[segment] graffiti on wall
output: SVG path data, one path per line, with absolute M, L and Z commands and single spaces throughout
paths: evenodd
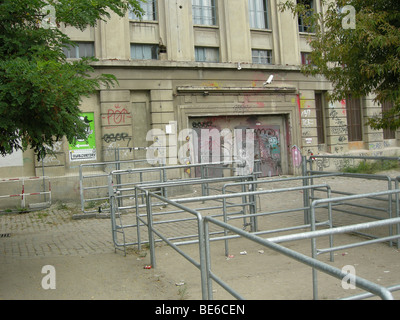
M 119 105 L 115 105 L 114 107 L 108 109 L 107 113 L 103 115 L 102 114 L 102 119 L 106 121 L 107 125 L 121 125 L 130 124 L 130 120 L 132 119 L 132 115 L 130 113 L 126 108 Z

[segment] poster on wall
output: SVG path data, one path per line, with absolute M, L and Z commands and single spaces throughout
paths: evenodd
M 87 126 L 85 139 L 76 139 L 76 144 L 69 144 L 69 151 L 70 161 L 92 161 L 97 159 L 96 148 L 95 130 L 94 119 L 94 113 L 81 113 L 80 118 Z

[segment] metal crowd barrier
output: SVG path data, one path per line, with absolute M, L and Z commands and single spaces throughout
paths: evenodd
M 170 200 L 142 188 L 136 187 L 146 194 L 147 222 L 142 220 L 148 227 L 150 247 L 150 258 L 152 266 L 156 267 L 154 238 L 155 234 L 198 268 L 201 274 L 202 299 L 212 299 L 212 288 L 211 279 L 215 281 L 236 298 L 240 299 L 244 298 L 231 288 L 227 284 L 211 271 L 210 254 L 210 241 L 224 240 L 239 236 L 244 237 L 294 259 L 313 268 L 313 293 L 314 299 L 318 298 L 316 270 L 320 271 L 342 280 L 347 276 L 356 286 L 384 299 L 394 299 L 390 291 L 399 290 L 400 286 L 394 286 L 389 289 L 357 276 L 346 273 L 339 269 L 317 260 L 316 237 L 329 236 L 387 225 L 400 225 L 400 217 L 353 225 L 319 230 L 315 230 L 316 225 L 315 218 L 315 209 L 320 206 L 327 208 L 325 204 L 346 200 L 352 200 L 360 198 L 379 195 L 398 194 L 400 190 L 382 192 L 336 198 L 330 198 L 312 201 L 311 210 L 311 231 L 266 239 L 259 237 L 264 232 L 252 233 L 231 225 L 224 221 L 217 220 L 215 216 L 203 216 L 196 210 L 191 209 L 184 205 L 194 200 L 192 199 L 180 199 L 181 203 L 176 200 Z M 176 243 L 154 228 L 152 205 L 153 197 L 182 210 L 196 217 L 199 232 L 197 240 Z M 301 240 L 311 238 L 312 258 L 279 245 L 278 242 Z M 198 243 L 201 262 L 196 261 L 181 250 L 180 245 Z M 210 223 L 235 233 L 238 236 L 210 237 L 209 227 Z M 350 244 L 345 247 L 348 248 L 380 242 L 387 241 L 388 236 L 381 239 Z M 328 248 L 331 252 L 344 248 L 344 246 Z M 251 192 L 257 194 L 276 191 L 277 190 Z M 400 239 L 400 232 L 398 228 L 397 235 L 390 239 Z M 236 195 L 222 195 L 223 198 L 230 198 Z M 210 200 L 216 196 L 206 196 L 206 200 Z M 237 194 L 239 198 L 243 194 Z M 199 202 L 205 199 L 197 199 Z
M 324 199 L 314 200 L 309 208 L 311 221 L 310 225 L 298 226 L 303 228 L 309 227 L 311 231 L 265 239 L 259 237 L 261 235 L 290 229 L 269 230 L 249 232 L 226 223 L 231 219 L 244 217 L 238 214 L 230 218 L 224 207 L 221 214 L 203 216 L 200 212 L 202 208 L 188 208 L 191 203 L 202 203 L 214 200 L 227 200 L 235 197 L 240 198 L 263 194 L 289 191 L 310 190 L 323 187 L 324 185 L 305 186 L 281 189 L 242 192 L 218 195 L 176 199 L 169 199 L 148 190 L 151 186 L 136 186 L 137 190 L 144 194 L 146 199 L 146 220 L 140 219 L 143 224 L 147 226 L 149 236 L 150 252 L 150 258 L 152 266 L 156 265 L 154 244 L 156 235 L 201 270 L 202 299 L 212 298 L 212 291 L 210 287 L 210 279 L 216 281 L 236 298 L 243 298 L 234 291 L 210 270 L 209 255 L 208 247 L 211 241 L 225 241 L 242 236 L 289 256 L 305 264 L 313 267 L 313 288 L 314 298 L 317 299 L 317 290 L 316 269 L 341 279 L 349 274 L 316 260 L 318 254 L 330 252 L 332 261 L 332 253 L 337 250 L 361 246 L 379 242 L 390 241 L 400 238 L 400 221 L 397 201 L 396 206 L 396 218 L 391 218 L 378 221 L 333 228 L 330 222 L 331 217 L 330 210 L 332 204 L 345 203 L 352 200 L 383 196 L 396 195 L 396 200 L 400 190 L 395 190 L 333 198 L 329 198 L 329 186 L 326 186 L 328 198 Z M 166 222 L 154 221 L 155 214 L 153 208 L 165 204 L 178 208 L 180 212 L 186 212 L 193 216 L 197 223 L 198 234 L 195 239 L 176 242 L 177 238 L 166 236 L 156 226 Z M 337 247 L 333 247 L 333 235 L 388 225 L 397 225 L 397 234 L 372 240 Z M 304 256 L 276 244 L 279 242 L 306 239 L 311 239 L 311 247 L 312 257 Z M 390 290 L 398 290 L 397 286 L 388 289 L 356 276 L 355 280 L 358 286 L 384 299 L 391 298 Z M 200 255 L 200 262 L 196 261 L 181 250 L 179 246 L 198 243 Z M 318 224 L 315 215 L 316 207 L 321 208 L 328 208 L 328 222 Z M 330 247 L 326 249 L 316 249 L 316 237 L 330 236 Z M 223 236 L 215 237 L 216 233 L 212 232 L 210 237 L 208 222 L 223 228 Z M 235 183 L 239 185 L 244 184 L 253 185 L 265 182 L 264 181 L 246 182 Z M 326 224 L 329 228 L 324 230 L 316 230 L 317 226 Z M 270 214 L 266 212 L 259 213 L 254 212 L 253 215 L 260 216 Z M 228 230 L 237 234 L 235 235 L 227 235 Z M 158 203 L 154 203 L 153 199 L 157 199 Z M 284 209 L 277 213 L 285 213 Z M 229 252 L 225 246 L 225 254 Z M 303 206 L 297 210 L 304 210 Z M 222 221 L 216 219 L 222 217 Z M 202 230 L 206 233 L 201 235 Z M 232 182 L 229 186 L 236 184 Z M 293 180 L 289 178 L 284 180 Z
M 332 276 L 340 280 L 347 278 L 358 287 L 365 290 L 373 295 L 376 295 L 386 300 L 394 300 L 391 291 L 400 290 L 400 285 L 394 286 L 389 289 L 355 275 L 347 273 L 342 270 L 320 261 L 313 257 L 309 257 L 305 255 L 275 243 L 272 239 L 265 239 L 210 217 L 204 217 L 205 227 L 204 225 L 205 237 L 205 241 L 207 272 L 206 271 L 207 279 L 205 282 L 207 286 L 208 299 L 212 299 L 213 292 L 211 279 L 216 282 L 233 296 L 238 299 L 244 299 L 239 293 L 234 290 L 211 270 L 211 260 L 209 247 L 208 224 L 212 223 L 224 228 L 254 242 L 280 253 L 313 268 L 313 295 L 314 299 L 318 299 L 318 295 L 316 273 L 317 270 Z M 371 223 L 362 225 L 354 226 L 345 230 L 344 227 L 340 227 L 332 229 L 327 229 L 322 235 L 328 235 L 347 232 L 349 231 L 372 227 Z M 310 232 L 305 235 L 314 241 L 316 236 L 322 236 L 318 231 Z M 400 222 L 400 218 L 385 222 L 393 224 Z M 291 239 L 295 239 L 297 235 L 293 235 Z M 382 222 L 375 222 L 381 225 Z M 400 234 L 396 237 L 400 238 Z M 279 241 L 283 242 L 283 238 Z
M 108 192 L 108 179 L 109 173 L 105 172 L 105 167 L 106 168 L 110 168 L 115 167 L 115 171 L 121 169 L 121 165 L 133 166 L 144 163 L 147 163 L 147 160 L 130 160 L 122 161 L 118 160 L 118 161 L 103 162 L 99 163 L 80 164 L 79 169 L 80 193 L 81 209 L 83 213 L 90 213 L 97 212 L 99 209 L 87 210 L 85 207 L 85 203 L 92 202 L 102 202 L 106 203 L 109 199 Z M 97 169 L 104 172 L 96 173 L 89 173 L 85 172 L 88 168 Z M 109 206 L 101 208 L 102 211 L 107 212 L 109 211 Z M 91 196 L 90 193 L 95 194 Z
M 370 160 L 379 161 L 399 161 L 400 157 L 370 156 L 357 156 L 335 155 L 313 155 L 309 157 L 303 157 L 303 176 L 308 176 L 312 179 L 303 180 L 305 184 L 313 184 L 314 182 L 313 178 L 336 177 L 342 177 L 367 180 L 383 181 L 387 181 L 387 189 L 378 191 L 398 189 L 398 185 L 396 180 L 387 175 L 375 174 L 349 173 L 345 172 L 332 172 L 318 171 L 313 168 L 316 162 L 321 161 L 323 162 L 327 159 L 334 159 L 347 161 L 347 163 L 353 163 L 357 160 L 364 161 Z M 386 218 L 391 218 L 393 215 L 393 205 L 397 199 L 393 199 L 393 194 L 388 194 L 387 197 L 370 196 L 368 199 L 374 201 L 373 205 L 366 204 L 348 203 L 346 208 L 338 208 L 335 204 L 332 209 L 333 211 L 366 218 L 369 219 L 380 220 Z M 341 190 L 337 190 L 332 187 L 332 195 L 347 196 L 355 195 L 358 193 L 348 192 Z M 376 238 L 376 235 L 357 232 L 356 233 L 368 237 Z M 305 197 L 310 197 L 311 200 L 319 199 L 313 195 L 305 195 Z M 384 208 L 380 207 L 378 203 L 385 203 L 388 205 Z M 310 214 L 308 211 L 305 215 L 305 219 L 308 219 Z M 368 213 L 368 210 L 373 210 L 374 214 Z M 391 225 L 389 229 L 393 229 Z M 393 245 L 391 241 L 389 245 Z
M 154 192 L 166 197 L 168 193 L 168 188 L 187 187 L 195 185 L 201 185 L 202 195 L 210 194 L 210 184 L 232 181 L 242 181 L 248 179 L 252 180 L 256 179 L 257 173 L 246 176 L 234 176 L 215 178 L 206 177 L 202 174 L 202 178 L 173 179 L 168 174 L 169 171 L 180 170 L 191 168 L 198 168 L 202 170 L 211 164 L 191 164 L 189 165 L 169 166 L 122 170 L 116 170 L 110 173 L 108 177 L 108 193 L 110 197 L 110 212 L 113 240 L 114 245 L 116 249 L 122 249 L 126 253 L 126 246 L 136 245 L 140 248 L 142 243 L 146 243 L 141 240 L 140 231 L 141 226 L 139 209 L 146 206 L 143 199 L 144 194 L 137 192 L 136 186 L 148 187 Z M 150 172 L 155 172 L 159 174 L 160 179 L 134 182 L 131 175 L 143 175 Z M 136 212 L 136 222 L 128 224 L 124 223 L 122 217 L 122 213 Z M 137 234 L 137 239 L 133 241 L 126 241 L 125 229 L 136 228 Z M 120 182 L 117 186 L 114 182 L 117 178 L 125 175 L 125 181 Z M 120 233 L 122 236 L 122 242 L 117 238 Z M 236 165 L 236 162 L 231 163 Z
M 198 230 L 202 230 L 201 222 L 203 221 L 203 217 L 200 213 L 201 208 L 192 209 L 188 207 L 189 204 L 206 202 L 216 200 L 226 200 L 234 198 L 243 199 L 243 196 L 265 194 L 272 194 L 282 192 L 287 192 L 296 191 L 313 188 L 315 186 L 297 187 L 284 189 L 268 190 L 230 194 L 216 195 L 198 197 L 175 199 L 168 199 L 157 194 L 151 192 L 144 188 L 138 186 L 135 188 L 146 195 L 146 216 L 147 220 L 141 219 L 142 223 L 147 226 L 148 230 L 150 247 L 150 257 L 152 266 L 156 266 L 155 255 L 155 241 L 153 233 L 157 235 L 160 239 L 168 244 L 189 261 L 201 270 L 203 298 L 206 296 L 205 291 L 205 286 L 204 261 L 197 262 L 182 251 L 179 247 L 184 245 L 197 243 L 200 251 L 200 257 L 203 257 L 205 248 L 204 245 L 204 237 L 200 234 L 194 235 L 190 235 L 191 238 L 195 237 L 197 239 L 174 242 L 178 238 L 174 237 L 169 237 L 155 228 L 159 225 L 167 221 L 153 221 L 155 216 L 153 208 L 155 206 L 153 202 L 154 198 L 160 201 L 156 206 L 167 204 L 180 209 L 180 212 L 185 212 L 191 214 L 197 220 Z M 236 236 L 227 236 L 225 230 L 218 232 L 224 236 L 212 237 L 209 241 L 225 240 L 225 253 L 227 254 L 228 248 L 226 242 Z M 257 235 L 311 227 L 311 225 L 302 225 L 294 228 L 281 229 L 261 231 L 257 232 Z M 226 222 L 228 214 L 225 210 L 222 213 L 209 215 L 214 218 L 221 217 Z M 322 223 L 317 223 L 316 225 L 329 225 L 329 221 Z M 242 218 L 249 215 L 237 215 L 236 218 Z M 217 232 L 212 232 L 213 236 L 217 235 Z M 166 223 L 174 222 L 178 222 L 177 221 L 168 221 Z M 327 186 L 327 193 L 329 193 L 329 187 Z M 317 185 L 320 189 L 323 185 Z M 224 210 L 227 206 L 223 206 Z M 258 215 L 256 213 L 251 215 Z

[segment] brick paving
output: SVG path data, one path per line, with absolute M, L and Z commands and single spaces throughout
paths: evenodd
M 114 252 L 111 235 L 111 227 L 109 219 L 73 219 L 73 213 L 78 210 L 72 205 L 60 209 L 55 205 L 50 208 L 44 210 L 18 214 L 12 213 L 7 213 L 0 215 L 0 234 L 3 235 L 0 239 L 0 260 L 16 258 L 47 257 L 53 256 L 74 255 L 86 255 L 96 253 L 107 253 Z

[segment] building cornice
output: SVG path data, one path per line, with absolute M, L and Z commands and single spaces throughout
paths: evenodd
M 236 93 L 267 94 L 274 94 L 278 93 L 281 94 L 283 93 L 294 94 L 297 92 L 297 88 L 293 87 L 233 87 L 220 87 L 198 86 L 180 86 L 176 89 L 178 93 L 187 93 L 207 95 L 214 93 L 221 94 L 232 94 Z
M 208 69 L 237 70 L 238 72 L 247 70 L 252 71 L 256 70 L 259 71 L 289 71 L 300 72 L 301 68 L 300 66 L 288 65 L 268 65 L 245 63 L 208 63 L 204 62 L 182 61 L 151 60 L 130 60 L 108 59 L 102 59 L 90 64 L 94 67 L 105 68 L 131 68 L 168 69 L 172 68 L 175 69 Z

